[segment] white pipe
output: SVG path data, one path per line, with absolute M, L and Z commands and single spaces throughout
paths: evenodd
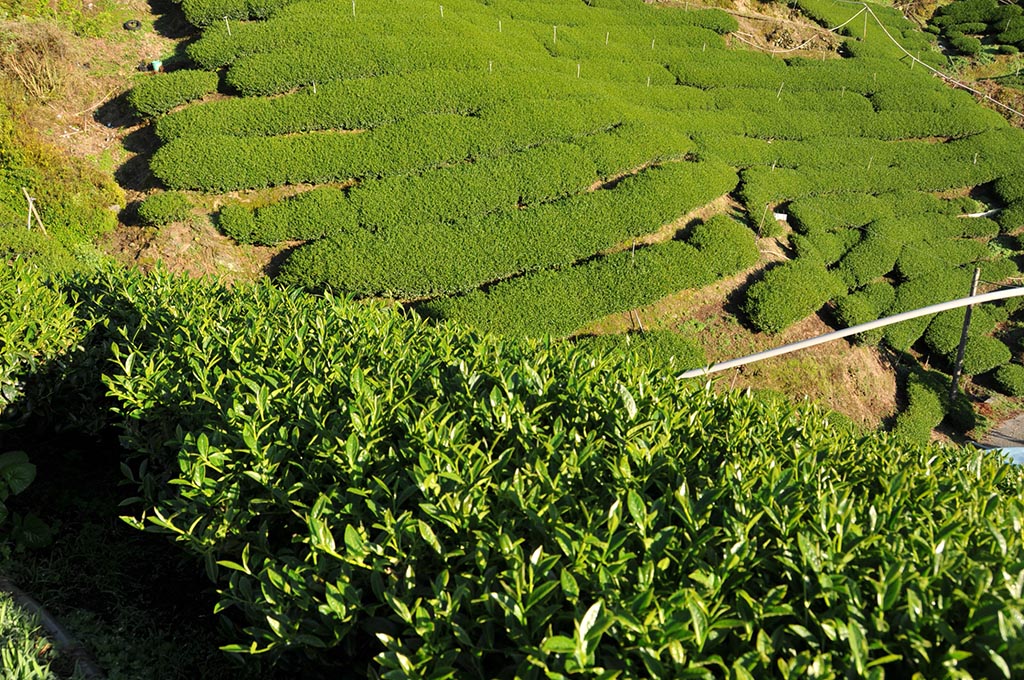
M 765 351 L 702 368 L 689 370 L 678 375 L 676 379 L 683 379 L 699 377 L 799 350 L 907 320 L 940 312 L 976 304 L 1015 297 L 1024 296 L 1024 286 L 959 299 L 914 310 L 800 341 Z

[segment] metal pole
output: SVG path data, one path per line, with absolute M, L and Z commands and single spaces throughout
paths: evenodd
M 954 399 L 958 391 L 958 384 L 960 376 L 962 372 L 962 368 L 968 336 L 969 328 L 971 320 L 973 305 L 969 305 L 966 307 L 964 320 L 950 387 L 949 398 Z M 969 295 L 973 298 L 976 294 L 981 272 L 981 268 L 975 268 Z
M 838 339 L 908 320 L 970 305 L 998 300 L 1024 296 L 1024 287 L 1017 287 L 937 304 L 844 329 L 751 355 L 701 368 L 687 371 L 678 375 L 676 379 L 682 379 L 699 377 L 807 348 Z

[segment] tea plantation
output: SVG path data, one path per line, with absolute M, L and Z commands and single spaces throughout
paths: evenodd
M 37 417 L 54 419 L 108 392 L 107 422 L 120 430 L 122 469 L 132 481 L 123 511 L 132 523 L 171 535 L 217 586 L 220 616 L 230 628 L 228 650 L 295 667 L 301 661 L 359 677 L 700 677 L 705 678 L 878 677 L 1013 678 L 1024 672 L 1023 471 L 990 452 L 912 443 L 892 435 L 864 435 L 831 414 L 750 393 L 716 394 L 699 383 L 680 381 L 641 352 L 483 335 L 451 323 L 428 323 L 397 307 L 283 290 L 267 283 L 234 286 L 112 269 L 52 281 L 18 262 L 0 273 L 0 292 L 15 296 L 44 291 L 50 306 L 12 305 L 17 346 L 65 366 L 54 374 L 41 364 L 23 364 L 10 374 Z M 46 342 L 35 342 L 31 328 L 45 314 L 50 321 Z
M 750 324 L 762 330 L 777 332 L 832 302 L 848 320 L 861 322 L 962 295 L 975 265 L 995 284 L 1017 275 L 1018 241 L 1006 237 L 1024 228 L 1024 133 L 935 74 L 944 61 L 930 37 L 892 9 L 826 0 L 802 0 L 800 10 L 841 37 L 842 47 L 817 59 L 754 52 L 734 37 L 737 21 L 723 11 L 616 0 L 533 2 L 457 0 L 444 5 L 415 1 L 226 3 L 182 2 L 183 11 L 203 32 L 186 50 L 196 69 L 157 76 L 136 93 L 140 113 L 153 116 L 161 146 L 150 162 L 154 174 L 171 189 L 252 194 L 280 185 L 312 186 L 274 203 L 229 200 L 218 216 L 221 230 L 243 243 L 305 242 L 285 260 L 278 280 L 310 289 L 418 301 L 425 313 L 505 333 L 567 335 L 601 315 L 633 308 L 685 288 L 701 286 L 754 265 L 749 235 L 777 230 L 771 212 L 789 212 L 795 259 L 750 288 L 744 307 Z M 749 234 L 745 238 L 725 219 L 702 226 L 710 247 L 695 247 L 687 230 L 665 231 L 692 211 L 727 193 L 743 203 Z M 924 340 L 943 357 L 952 351 L 923 320 L 888 330 L 884 340 L 900 351 Z M 975 373 L 1004 364 L 1009 351 L 998 339 L 975 332 Z M 221 97 L 173 108 L 204 91 L 207 73 L 219 73 Z M 996 207 L 986 218 L 965 216 Z

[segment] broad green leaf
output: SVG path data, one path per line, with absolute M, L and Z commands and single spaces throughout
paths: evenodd
M 0 455 L 0 474 L 12 494 L 16 495 L 21 493 L 32 483 L 36 475 L 36 467 L 28 461 L 27 453 L 20 451 L 10 451 Z
M 860 623 L 854 620 L 849 620 L 847 626 L 850 647 L 855 667 L 858 673 L 862 675 L 866 672 L 869 656 L 869 652 L 865 633 Z
M 574 653 L 576 649 L 576 645 L 573 639 L 564 636 L 556 635 L 545 639 L 541 647 L 544 652 L 562 654 L 570 654 Z
M 636 403 L 632 395 L 626 386 L 620 383 L 617 383 L 616 388 L 621 399 L 629 420 L 635 419 L 638 411 Z

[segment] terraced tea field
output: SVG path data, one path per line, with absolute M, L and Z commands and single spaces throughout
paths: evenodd
M 283 264 L 279 280 L 311 288 L 414 301 L 429 314 L 504 332 L 566 335 L 594 320 L 744 270 L 757 262 L 756 236 L 778 230 L 772 212 L 789 214 L 788 258 L 748 290 L 744 304 L 749 324 L 777 332 L 833 301 L 843 322 L 860 322 L 964 294 L 975 266 L 994 284 L 1016 276 L 1024 209 L 1024 133 L 935 74 L 945 60 L 924 34 L 891 8 L 832 0 L 801 0 L 800 10 L 841 37 L 841 49 L 812 58 L 757 52 L 736 38 L 737 21 L 724 11 L 619 0 L 491 1 L 237 2 L 184 0 L 185 16 L 205 29 L 186 51 L 199 69 L 155 76 L 133 95 L 153 112 L 161 145 L 150 164 L 167 188 L 213 193 L 239 192 L 218 215 L 221 230 L 243 243 L 303 242 Z M 950 355 L 955 315 L 892 327 L 885 340 L 900 351 L 922 340 L 938 355 Z M 1010 349 L 988 333 L 1013 310 L 998 312 L 971 338 L 969 372 L 983 372 L 1010 360 Z M 741 201 L 746 212 L 688 225 L 683 216 L 727 194 Z M 294 195 L 269 204 L 260 198 L 267 188 L 296 184 Z

